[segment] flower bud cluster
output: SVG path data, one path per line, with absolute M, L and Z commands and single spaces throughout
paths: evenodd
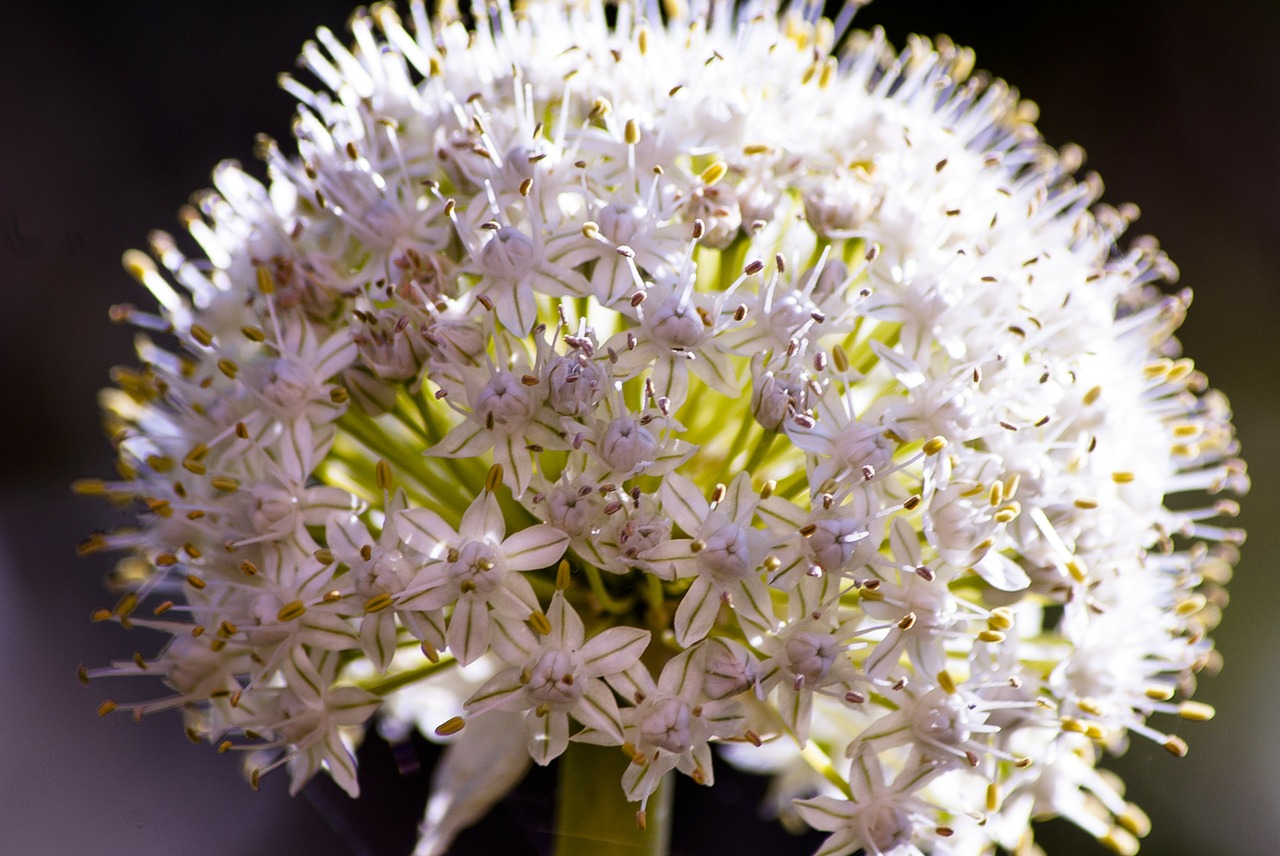
M 97 616 L 168 637 L 159 651 L 84 674 L 159 676 L 169 689 L 159 700 L 104 703 L 137 714 L 180 707 L 192 736 L 251 753 L 252 776 L 287 765 L 295 791 L 322 768 L 353 795 L 358 788 L 351 739 L 382 704 L 454 742 L 445 771 L 487 764 L 505 788 L 529 760 L 545 765 L 575 740 L 618 747 L 631 758 L 620 787 L 642 805 L 671 769 L 712 784 L 712 742 L 725 741 L 731 761 L 780 773 L 786 812 L 833 834 L 823 853 L 987 853 L 1029 845 L 1029 819 L 1062 814 L 1121 851 L 1136 849 L 1134 813 L 1093 764 L 1133 732 L 1186 752 L 1153 715 L 1207 718 L 1210 708 L 1187 700 L 1196 672 L 1217 662 L 1209 637 L 1240 534 L 1212 522 L 1235 509 L 1230 500 L 1164 505 L 1169 494 L 1241 493 L 1247 486 L 1225 401 L 1177 351 L 1173 336 L 1190 298 L 1158 291 L 1175 271 L 1151 240 L 1119 243 L 1131 214 L 1096 204 L 1100 186 L 1040 139 L 1015 91 L 972 70 L 970 52 L 915 38 L 897 55 L 883 37 L 819 19 L 814 6 L 711 2 L 657 16 L 630 5 L 528 3 L 518 10 L 500 0 L 467 29 L 450 3 L 433 19 L 414 1 L 407 25 L 389 3 L 355 15 L 351 50 L 324 29 L 300 60 L 319 85 L 283 79 L 299 102 L 295 154 L 263 139 L 267 187 L 225 162 L 186 223 L 202 259 L 161 233 L 125 264 L 158 301 L 159 314 L 120 308 L 139 328 L 140 369 L 119 369 L 103 400 L 119 458 L 119 478 L 78 487 L 137 507 L 137 528 L 92 536 L 84 549 L 122 549 L 130 594 Z M 433 853 L 448 842 L 451 815 L 473 817 L 499 795 L 441 778 L 425 835 Z

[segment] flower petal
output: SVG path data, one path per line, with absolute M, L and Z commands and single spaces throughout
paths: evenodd
M 709 503 L 692 481 L 680 474 L 671 474 L 665 478 L 659 491 L 659 496 L 664 510 L 689 537 L 697 537 L 709 512 Z
M 531 762 L 525 748 L 526 734 L 519 714 L 494 711 L 468 723 L 444 753 L 432 777 L 431 793 L 422 825 L 422 835 L 413 856 L 444 856 L 457 834 L 480 819 L 522 779 Z
M 554 710 L 540 716 L 534 711 L 530 711 L 525 714 L 525 719 L 528 730 L 527 750 L 530 757 L 540 766 L 544 766 L 564 752 L 568 743 L 568 714 L 562 711 Z
M 624 740 L 621 716 L 614 694 L 603 681 L 597 678 L 585 681 L 584 694 L 573 706 L 570 711 L 578 722 L 593 730 L 597 736 L 592 739 L 594 743 L 608 745 L 621 745 Z M 602 741 L 599 737 L 607 737 L 610 742 Z
M 515 533 L 502 542 L 502 546 L 509 570 L 526 571 L 547 568 L 559 560 L 563 555 L 569 544 L 569 537 L 562 531 L 548 524 L 537 524 Z
M 408 545 L 432 558 L 441 558 L 449 546 L 458 542 L 459 537 L 456 531 L 439 515 L 429 509 L 421 508 L 413 508 L 401 512 L 397 518 L 397 530 L 402 540 Z
M 651 636 L 650 631 L 631 627 L 614 627 L 600 633 L 585 644 L 579 652 L 580 674 L 586 677 L 600 677 L 624 671 L 637 662 L 649 643 Z
M 459 599 L 449 620 L 446 637 L 449 649 L 462 666 L 468 665 L 486 652 L 488 648 L 491 628 L 487 603 L 481 597 L 467 596 Z
M 683 647 L 687 647 L 704 638 L 714 624 L 721 604 L 720 593 L 705 576 L 698 576 L 683 597 L 675 614 L 673 628 L 677 643 Z
M 546 612 L 552 631 L 548 641 L 566 650 L 577 650 L 582 648 L 585 635 L 583 623 L 575 609 L 569 604 L 562 591 L 557 590 Z

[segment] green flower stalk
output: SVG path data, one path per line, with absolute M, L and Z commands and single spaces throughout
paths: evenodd
M 1031 818 L 1063 815 L 1121 854 L 1135 852 L 1148 824 L 1096 764 L 1136 734 L 1185 754 L 1167 718 L 1208 719 L 1213 709 L 1189 699 L 1195 673 L 1217 662 L 1208 634 L 1242 534 L 1214 521 L 1235 511 L 1231 499 L 1165 502 L 1171 494 L 1240 494 L 1248 487 L 1226 406 L 1172 339 L 1190 297 L 1159 290 L 1177 271 L 1150 239 L 1121 240 L 1136 211 L 1097 204 L 1100 183 L 1073 179 L 1080 153 L 1047 148 L 1013 89 L 973 70 L 971 51 L 915 38 L 897 55 L 881 34 L 850 30 L 855 2 L 827 21 L 813 3 L 495 3 L 466 10 L 411 3 L 408 23 L 387 3 L 356 12 L 350 49 L 325 30 L 301 54 L 312 81 L 282 78 L 299 103 L 293 152 L 265 138 L 266 186 L 225 162 L 186 225 L 204 257 L 192 259 L 162 232 L 124 262 L 160 306 L 114 310 L 138 327 L 139 369 L 119 369 L 103 398 L 120 478 L 78 482 L 78 490 L 137 507 L 137 527 L 90 537 L 84 550 L 119 549 L 129 594 L 97 617 L 167 637 L 154 654 L 83 672 L 85 678 L 143 674 L 164 680 L 161 698 L 103 703 L 138 716 L 177 707 L 191 736 L 246 755 L 251 780 L 283 766 L 295 791 L 322 769 L 353 796 L 359 791 L 352 745 L 377 711 L 448 742 L 416 852 L 439 855 L 535 764 L 562 758 L 561 853 L 663 852 L 672 774 L 714 784 L 713 743 L 731 763 L 772 773 L 782 819 L 829 832 L 821 855 L 1035 853 Z M 582 838 L 587 792 L 609 828 Z

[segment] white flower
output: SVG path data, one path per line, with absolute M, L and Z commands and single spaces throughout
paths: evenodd
M 484 715 L 495 709 L 524 713 L 530 757 L 543 766 L 564 752 L 569 740 L 569 716 L 595 731 L 593 742 L 612 738 L 618 746 L 623 740 L 621 716 L 613 695 L 604 680 L 633 666 L 648 644 L 650 633 L 636 628 L 615 627 L 601 632 L 586 642 L 583 622 L 561 592 L 555 592 L 545 618 L 547 632 L 536 637 L 523 623 L 507 625 L 502 643 L 504 660 L 515 663 L 489 680 L 465 703 L 469 717 Z
M 549 567 L 560 559 L 568 543 L 568 536 L 548 524 L 538 524 L 506 536 L 506 523 L 494 495 L 486 490 L 467 509 L 456 532 L 439 514 L 425 508 L 405 509 L 398 514 L 398 526 L 403 528 L 405 542 L 426 556 L 426 562 L 400 594 L 397 603 L 403 609 L 435 610 L 450 604 L 455 605 L 448 623 L 446 638 L 450 651 L 464 666 L 488 651 L 491 634 L 491 609 L 522 621 L 539 608 L 536 594 L 521 572 Z
M 1188 698 L 1196 672 L 1218 661 L 1209 636 L 1242 533 L 1221 524 L 1248 485 L 1227 407 L 1172 339 L 1189 299 L 1158 290 L 1177 273 L 1152 242 L 1123 239 L 1131 215 L 1097 205 L 1101 183 L 1072 178 L 1080 157 L 1047 148 L 1009 87 L 973 70 L 969 51 L 915 37 L 897 54 L 881 34 L 850 31 L 854 1 L 827 23 L 815 5 L 753 0 L 694 4 L 496 3 L 464 10 L 412 1 L 408 28 L 389 3 L 355 15 L 350 49 L 324 29 L 283 86 L 299 100 L 296 149 L 264 140 L 267 186 L 227 162 L 185 224 L 204 257 L 188 259 L 165 234 L 124 260 L 160 310 L 116 310 L 139 327 L 139 369 L 117 369 L 103 399 L 119 477 L 79 481 L 78 491 L 135 507 L 137 525 L 89 537 L 81 550 L 121 549 L 125 596 L 95 616 L 169 637 L 157 654 L 82 672 L 85 679 L 148 674 L 166 682 L 167 696 L 102 704 L 139 715 L 180 707 L 192 736 L 269 752 L 261 770 L 289 765 L 294 790 L 321 768 L 355 791 L 350 740 L 380 705 L 453 745 L 437 774 L 419 853 L 439 853 L 523 774 L 586 741 L 621 746 L 631 758 L 616 796 L 643 803 L 672 770 L 712 783 L 711 742 L 732 740 L 734 761 L 778 774 L 772 792 L 779 816 L 832 832 L 821 853 L 979 855 L 1030 844 L 1029 819 L 1058 813 L 1124 853 L 1145 828 L 1098 764 L 1137 734 L 1185 755 L 1163 718 L 1208 719 L 1213 709 Z

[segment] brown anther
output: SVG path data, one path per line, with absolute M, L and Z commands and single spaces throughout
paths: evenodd
M 435 732 L 437 736 L 447 736 L 455 734 L 463 730 L 466 721 L 461 717 L 455 716 L 436 727 Z

